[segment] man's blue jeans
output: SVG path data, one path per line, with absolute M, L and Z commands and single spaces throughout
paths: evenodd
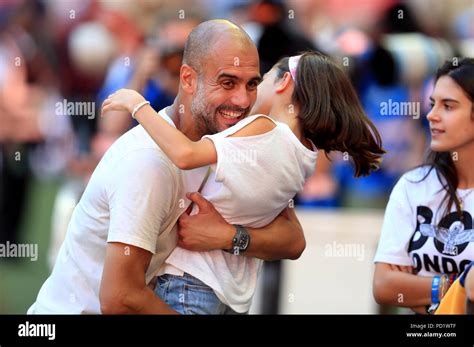
M 228 306 L 222 303 L 211 288 L 198 279 L 186 273 L 182 276 L 166 274 L 158 277 L 155 292 L 161 299 L 173 309 L 182 314 L 239 314 Z

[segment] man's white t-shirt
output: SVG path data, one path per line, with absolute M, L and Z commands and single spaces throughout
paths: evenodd
M 208 180 L 202 191 L 202 195 L 211 202 L 228 223 L 258 228 L 270 224 L 290 203 L 292 198 L 302 189 L 306 179 L 312 175 L 316 167 L 317 149 L 310 150 L 301 143 L 285 123 L 275 122 L 276 126 L 270 131 L 261 135 L 245 137 L 228 137 L 263 115 L 249 116 L 232 127 L 217 134 L 203 136 L 212 140 L 217 152 L 217 163 L 211 166 L 212 170 Z M 241 255 L 236 255 L 219 250 L 207 252 L 193 252 L 177 247 L 168 258 L 160 272 L 181 275 L 185 272 L 199 279 L 212 288 L 222 302 L 238 312 L 248 312 L 255 291 L 258 274 L 262 264 L 262 260 Z
M 413 266 L 417 274 L 423 276 L 442 274 L 460 273 L 474 258 L 474 241 L 473 218 L 474 212 L 474 194 L 473 189 L 457 189 L 458 196 L 464 201 L 463 215 L 465 220 L 462 222 L 453 206 L 449 215 L 443 216 L 445 205 L 439 207 L 445 193 L 434 169 L 430 172 L 425 180 L 419 182 L 428 172 L 428 167 L 423 167 L 411 171 L 402 176 L 392 191 L 385 213 L 384 221 L 380 239 L 374 262 L 382 262 L 396 265 Z
M 189 200 L 185 199 L 185 192 L 196 191 L 201 184 L 207 171 L 207 167 L 186 171 L 179 170 L 160 149 L 140 124 L 124 134 L 110 147 L 96 168 L 81 198 L 72 215 L 64 242 L 59 252 L 53 271 L 40 290 L 36 302 L 28 309 L 28 314 L 69 313 L 100 313 L 99 291 L 105 258 L 106 246 L 108 242 L 118 242 L 139 247 L 153 253 L 152 259 L 146 274 L 147 284 L 157 274 L 157 270 L 176 245 L 177 239 L 176 222 L 181 213 L 189 206 Z M 162 116 L 174 126 L 172 121 L 162 109 Z

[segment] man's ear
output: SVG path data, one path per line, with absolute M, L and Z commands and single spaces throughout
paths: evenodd
M 275 90 L 276 93 L 281 93 L 285 91 L 291 85 L 292 79 L 291 75 L 289 72 L 285 72 L 283 76 L 276 82 L 277 86 Z
M 180 84 L 183 91 L 189 94 L 194 94 L 197 84 L 197 74 L 195 70 L 187 64 L 183 64 L 181 67 L 180 72 Z

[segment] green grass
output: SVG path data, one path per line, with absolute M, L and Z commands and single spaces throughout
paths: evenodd
M 49 274 L 49 269 L 47 263 L 47 253 L 49 245 L 51 226 L 51 214 L 56 194 L 61 183 L 59 179 L 44 181 L 40 181 L 36 179 L 32 179 L 28 188 L 27 202 L 22 221 L 20 233 L 21 243 L 38 244 L 38 260 L 32 261 L 28 258 L 18 258 L 0 259 L 0 314 L 23 314 L 35 300 L 38 292 L 41 286 Z

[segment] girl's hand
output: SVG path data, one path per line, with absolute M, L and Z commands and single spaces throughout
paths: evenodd
M 134 90 L 128 89 L 120 89 L 114 93 L 108 96 L 108 97 L 103 103 L 101 107 L 101 113 L 102 115 L 108 111 L 112 110 L 119 111 L 126 111 L 131 114 L 135 106 L 142 102 L 146 99 L 139 93 Z

